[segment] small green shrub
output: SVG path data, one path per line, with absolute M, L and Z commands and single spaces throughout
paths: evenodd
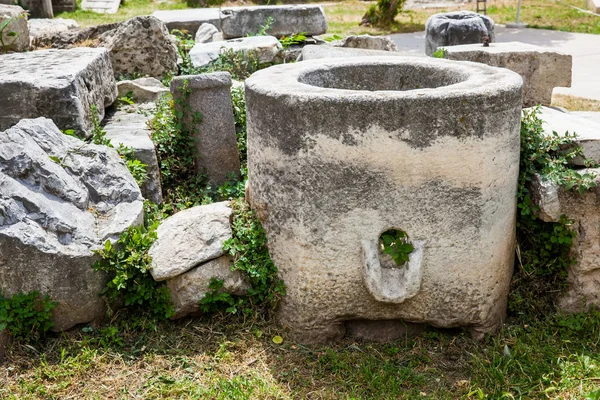
M 577 234 L 571 228 L 572 222 L 566 216 L 562 216 L 559 222 L 544 222 L 536 217 L 537 207 L 533 204 L 528 186 L 535 174 L 540 174 L 545 179 L 550 179 L 568 190 L 575 190 L 581 194 L 595 186 L 593 174 L 582 174 L 570 166 L 569 161 L 576 157 L 583 157 L 582 148 L 574 144 L 575 134 L 566 133 L 562 135 L 555 132 L 549 136 L 544 134 L 542 122 L 538 116 L 539 107 L 524 112 L 521 125 L 521 147 L 519 180 L 518 184 L 517 255 L 519 273 L 513 278 L 513 289 L 510 294 L 509 309 L 516 314 L 529 315 L 533 314 L 546 315 L 553 312 L 551 303 L 554 297 L 549 295 L 563 290 L 566 285 L 567 268 L 575 262 L 570 252 L 571 246 Z
M 408 262 L 410 254 L 414 251 L 414 247 L 408 240 L 407 234 L 401 230 L 389 230 L 381 234 L 379 241 L 381 250 L 385 254 L 390 255 L 395 263 L 399 266 L 401 266 Z
M 231 94 L 235 122 L 239 156 L 242 166 L 245 166 L 247 162 L 247 145 L 246 122 L 246 111 L 245 92 L 243 86 L 239 86 L 237 87 L 232 87 Z
M 446 58 L 447 54 L 447 50 L 445 48 L 439 47 L 441 48 L 437 48 L 433 55 L 434 58 Z
M 173 315 L 173 310 L 169 302 L 169 291 L 163 282 L 156 282 L 149 273 L 151 266 L 151 259 L 148 252 L 157 237 L 156 230 L 158 223 L 154 223 L 148 227 L 142 226 L 128 228 L 114 245 L 108 239 L 105 243 L 103 248 L 96 251 L 100 258 L 93 266 L 95 270 L 109 273 L 111 277 L 103 292 L 110 304 L 119 304 L 121 301 L 126 308 L 144 311 L 158 318 L 168 318 Z
M 305 42 L 307 38 L 306 33 L 304 32 L 302 33 L 293 34 L 289 36 L 284 36 L 279 39 L 279 41 L 284 49 L 286 49 L 293 45 L 299 45 Z
M 3 297 L 0 292 L 0 331 L 6 331 L 12 336 L 27 341 L 33 341 L 38 339 L 45 335 L 53 326 L 52 317 L 52 310 L 57 306 L 47 295 L 41 296 L 37 290 L 29 293 L 18 293 L 9 298 Z
M 393 24 L 395 18 L 403 8 L 404 0 L 378 0 L 376 4 L 372 4 L 367 11 L 362 20 L 361 25 L 367 25 L 381 27 L 388 27 Z

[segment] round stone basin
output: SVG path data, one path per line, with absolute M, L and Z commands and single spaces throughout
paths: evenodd
M 517 73 L 480 64 L 407 57 L 375 57 L 362 59 L 322 59 L 277 66 L 257 72 L 246 81 L 248 136 L 248 198 L 267 232 L 270 254 L 288 288 L 279 311 L 280 320 L 299 340 L 307 342 L 332 340 L 343 336 L 350 320 L 401 320 L 444 327 L 469 326 L 476 335 L 497 329 L 504 314 L 513 264 L 522 82 Z M 414 248 L 409 261 L 399 268 L 390 268 L 383 263 L 378 248 L 380 234 L 393 229 L 406 232 Z

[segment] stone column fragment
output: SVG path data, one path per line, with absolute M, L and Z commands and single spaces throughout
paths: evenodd
M 183 76 L 173 78 L 171 85 L 171 91 L 177 108 L 182 109 L 184 100 L 189 106 L 189 110 L 185 110 L 187 114 L 198 112 L 202 115 L 201 121 L 196 123 L 194 127 L 194 137 L 197 151 L 195 161 L 197 170 L 206 175 L 211 184 L 218 186 L 226 182 L 231 173 L 239 175 L 240 167 L 232 103 L 230 94 L 231 80 L 230 74 L 226 72 Z M 187 124 L 191 123 L 190 115 L 187 116 Z

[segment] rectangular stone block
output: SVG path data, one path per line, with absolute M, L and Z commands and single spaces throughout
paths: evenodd
M 230 94 L 231 80 L 230 74 L 226 72 L 219 72 L 215 73 L 174 77 L 171 83 L 171 92 L 175 100 L 176 108 L 185 112 L 184 123 L 189 127 L 193 127 L 196 150 L 195 164 L 198 171 L 207 176 L 210 183 L 216 187 L 221 185 L 227 181 L 231 174 L 239 175 L 240 165 L 231 96 Z M 190 113 L 199 113 L 202 117 L 201 121 L 192 121 Z M 182 101 L 186 102 L 189 107 L 189 112 L 182 106 Z
M 267 22 L 269 18 L 273 18 L 273 22 L 266 34 L 278 37 L 287 36 L 297 33 L 304 33 L 308 36 L 314 36 L 326 33 L 328 27 L 326 17 L 322 5 L 285 5 L 283 6 L 265 6 L 239 7 L 223 8 L 222 15 L 221 28 L 226 39 L 243 37 L 251 35 L 257 34 Z
M 110 60 L 107 50 L 103 48 L 89 48 L 82 47 L 66 50 L 55 49 L 0 55 L 0 126 L 0 130 L 6 129 L 26 118 L 48 117 L 62 130 L 72 129 L 80 134 L 89 135 L 91 128 L 92 106 L 96 107 L 100 120 L 104 117 L 104 108 L 113 103 L 117 95 L 116 85 Z
M 171 32 L 174 29 L 186 31 L 194 37 L 201 24 L 205 23 L 209 23 L 220 29 L 221 23 L 221 17 L 220 10 L 216 8 L 200 8 L 196 9 L 174 10 L 165 10 L 155 11 L 152 15 L 162 21 Z
M 446 58 L 461 61 L 472 61 L 509 69 L 520 74 L 524 82 L 523 103 L 525 107 L 541 104 L 547 106 L 551 104 L 552 91 L 556 87 L 571 87 L 572 56 L 560 53 L 543 47 L 517 42 L 501 42 L 499 43 L 491 43 L 489 47 L 484 47 L 480 44 L 474 44 L 444 47 L 447 51 Z
M 162 203 L 162 188 L 160 178 L 160 172 L 155 147 L 150 136 L 150 130 L 147 124 L 151 117 L 146 115 L 134 112 L 116 111 L 113 115 L 109 115 L 104 126 L 106 133 L 106 137 L 111 140 L 111 143 L 116 149 L 120 144 L 133 149 L 134 158 L 145 164 L 148 176 L 146 181 L 140 187 L 143 197 L 157 204 Z
M 54 13 L 63 12 L 70 12 L 75 11 L 76 7 L 76 1 L 74 0 L 52 0 L 52 6 Z

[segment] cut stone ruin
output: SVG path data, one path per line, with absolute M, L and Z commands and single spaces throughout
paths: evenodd
M 429 17 L 426 23 L 425 52 L 430 57 L 440 47 L 468 44 L 482 43 L 486 35 L 492 43 L 494 40 L 494 22 L 490 17 L 469 11 L 454 11 L 456 12 L 442 13 L 435 14 Z
M 340 338 L 356 320 L 400 320 L 442 327 L 467 327 L 477 336 L 497 329 L 504 317 L 514 258 L 516 195 L 519 159 L 522 80 L 515 72 L 479 64 L 407 57 L 374 57 L 366 59 L 327 59 L 275 66 L 255 73 L 246 82 L 248 130 L 248 198 L 267 234 L 270 254 L 287 288 L 279 310 L 279 319 L 301 342 L 319 342 Z M 407 265 L 390 268 L 378 250 L 380 234 L 393 228 L 405 231 L 415 248 Z
M 581 174 L 590 173 L 596 176 L 595 180 L 596 186 L 581 195 L 575 190 L 566 190 L 551 180 L 536 176 L 529 187 L 533 202 L 539 207 L 538 217 L 547 222 L 559 222 L 563 215 L 573 221 L 571 229 L 577 233 L 571 248 L 571 256 L 577 261 L 568 268 L 568 288 L 559 301 L 559 308 L 566 312 L 583 312 L 591 307 L 600 307 L 600 207 L 600 168 L 578 170 Z M 555 132 L 561 135 L 566 132 L 578 134 L 574 144 L 583 148 L 583 156 L 600 164 L 600 122 L 585 118 L 575 113 L 564 112 L 542 106 L 538 116 L 543 122 L 544 134 L 551 135 Z M 570 162 L 575 166 L 581 167 L 584 163 L 584 159 L 576 158 Z
M 92 106 L 95 106 L 99 118 L 103 119 L 105 108 L 114 102 L 118 94 L 108 53 L 104 48 L 87 48 L 81 47 L 68 50 L 42 50 L 30 52 L 0 55 L 0 126 L 0 130 L 6 129 L 23 119 L 42 117 L 51 118 L 60 130 L 72 130 L 81 135 L 89 135 L 92 125 Z
M 115 240 L 129 227 L 143 222 L 143 201 L 139 188 L 120 157 L 114 149 L 87 143 L 62 133 L 51 120 L 43 118 L 21 120 L 15 127 L 0 133 L 0 292 L 6 297 L 21 292 L 38 291 L 58 303 L 53 312 L 54 331 L 69 329 L 78 323 L 87 323 L 103 317 L 105 312 L 104 302 L 99 296 L 105 285 L 108 276 L 92 269 L 92 265 L 99 258 L 92 251 L 100 248 L 106 240 Z
M 190 115 L 186 115 L 186 124 L 193 127 L 194 131 L 193 135 L 196 147 L 195 164 L 198 171 L 206 176 L 209 181 L 215 188 L 230 180 L 231 176 L 239 176 L 240 167 L 234 118 L 230 90 L 232 83 L 230 74 L 226 72 L 215 72 L 217 73 L 173 77 L 171 84 L 171 93 L 175 101 L 175 108 L 185 112 L 182 102 L 186 102 L 189 107 L 189 112 L 202 114 L 202 120 L 194 124 Z
M 198 43 L 190 50 L 189 55 L 193 65 L 198 68 L 209 64 L 218 59 L 221 54 L 230 50 L 243 53 L 246 59 L 249 59 L 251 54 L 262 64 L 274 62 L 283 50 L 281 43 L 273 36 L 253 36 L 251 37 L 204 43 Z
M 517 42 L 491 43 L 489 47 L 485 47 L 481 44 L 473 44 L 444 47 L 446 51 L 446 58 L 459 61 L 472 61 L 498 67 L 507 68 L 520 74 L 524 82 L 523 105 L 528 107 L 540 104 L 550 106 L 552 99 L 552 92 L 555 87 L 571 87 L 572 56 L 538 46 Z

